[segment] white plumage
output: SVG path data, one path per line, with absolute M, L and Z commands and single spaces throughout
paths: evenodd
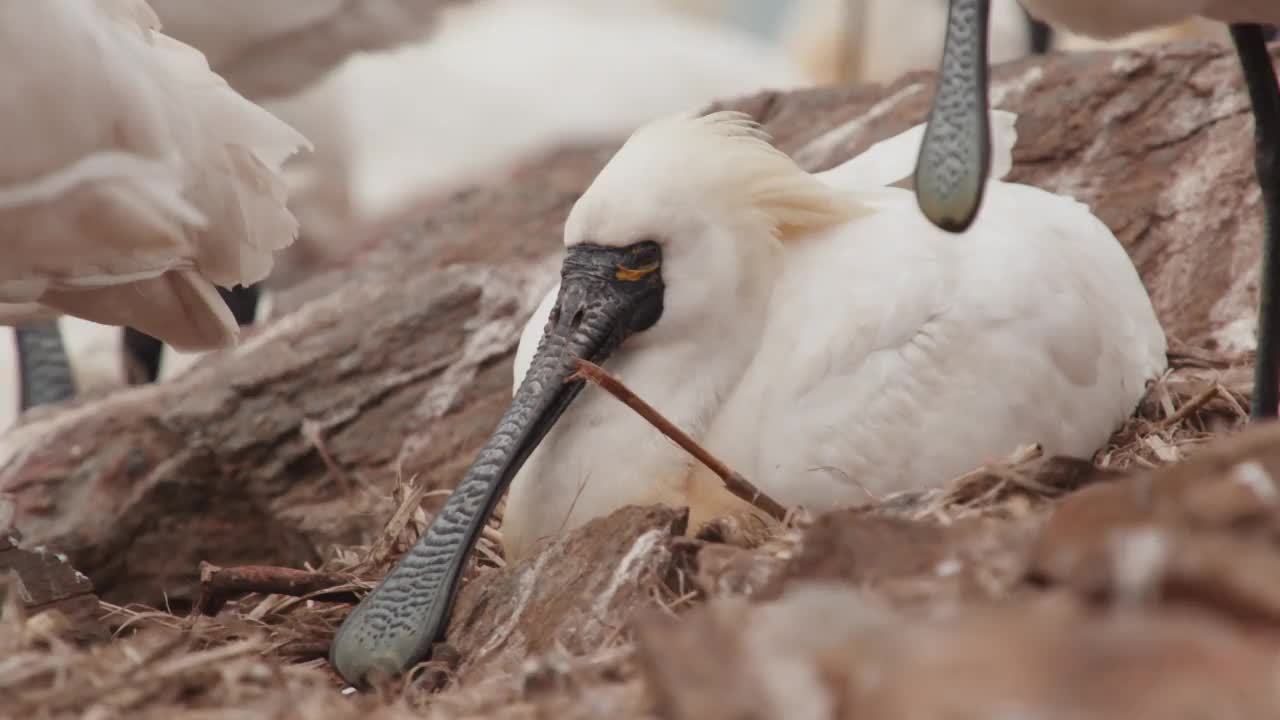
M 256 283 L 272 269 L 273 253 L 291 244 L 298 225 L 285 206 L 285 188 L 276 173 L 285 159 L 308 143 L 297 131 L 235 93 L 207 65 L 201 53 L 158 32 L 158 19 L 143 0 L 60 0 L 56 2 L 11 2 L 0 5 L 0 108 L 0 133 L 7 149 L 0 161 L 0 227 L 4 230 L 6 262 L 0 268 L 0 303 L 31 303 L 106 324 L 132 326 L 185 350 L 227 346 L 238 337 L 238 326 L 213 286 Z
M 573 208 L 564 231 L 567 247 L 583 242 L 623 246 L 644 238 L 657 238 L 663 249 L 664 311 L 655 326 L 631 337 L 606 363 L 631 388 L 776 500 L 820 511 L 891 491 L 936 485 L 1028 442 L 1042 442 L 1047 452 L 1089 457 L 1131 413 L 1149 381 L 1165 369 L 1165 338 L 1137 272 L 1113 234 L 1082 203 L 1029 186 L 991 179 L 983 215 L 960 238 L 935 228 L 918 211 L 911 191 L 887 186 L 911 173 L 924 128 L 920 125 L 827 172 L 810 176 L 768 145 L 738 116 L 723 114 L 699 120 L 662 121 L 636 132 Z M 660 503 L 691 506 L 690 526 L 739 505 L 713 476 L 613 398 L 589 388 L 566 410 L 512 482 L 502 523 L 508 557 L 520 557 L 533 542 L 628 504 Z M 516 357 L 515 385 L 520 386 L 559 288 L 553 288 L 524 329 Z M 1013 114 L 995 112 L 993 179 L 1008 172 L 1015 136 Z
M 672 2 L 585 0 L 477 0 L 446 9 L 433 33 L 422 41 L 387 51 L 355 54 L 318 82 L 297 94 L 263 100 L 263 105 L 304 132 L 317 144 L 317 151 L 288 165 L 291 205 L 302 222 L 306 248 L 316 264 L 333 261 L 424 200 L 500 176 L 514 164 L 559 146 L 620 139 L 651 118 L 762 88 L 789 88 L 808 84 L 780 52 L 746 34 L 665 9 Z M 299 258 L 299 272 L 306 270 L 307 259 Z

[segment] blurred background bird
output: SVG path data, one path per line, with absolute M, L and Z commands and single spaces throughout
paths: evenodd
M 217 289 L 254 284 L 271 273 L 275 253 L 293 243 L 298 224 L 287 208 L 280 168 L 286 158 L 310 144 L 293 128 L 235 92 L 209 68 L 199 51 L 158 32 L 159 19 L 143 0 L 72 0 L 56 3 L 7 3 L 0 6 L 0 73 L 5 74 L 1 97 L 8 107 L 0 124 L 7 151 L 0 160 L 0 224 L 4 227 L 6 258 L 0 269 L 0 317 L 13 331 L 21 382 L 5 383 L 10 394 L 16 386 L 25 406 L 55 401 L 75 392 L 56 317 L 61 313 L 106 325 L 135 327 L 184 350 L 198 351 L 230 346 L 238 339 L 239 325 Z

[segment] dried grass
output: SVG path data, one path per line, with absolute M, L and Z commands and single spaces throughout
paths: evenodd
M 596 702 L 642 704 L 629 638 L 620 631 L 589 657 L 553 653 L 530 660 L 520 672 L 426 696 L 431 683 L 414 674 L 387 692 L 357 695 L 345 691 L 324 660 L 328 642 L 348 607 L 315 599 L 256 594 L 229 601 L 216 617 L 180 616 L 149 608 L 101 606 L 116 636 L 109 642 L 83 648 L 63 639 L 54 613 L 28 617 L 11 593 L 0 593 L 6 599 L 0 609 L 0 717 L 25 718 L 255 718 L 259 717 L 370 718 L 485 716 L 527 717 L 538 703 L 550 703 L 561 712 L 591 713 L 563 703 L 575 697 L 589 710 Z M 1250 357 L 1227 357 L 1179 346 L 1170 351 L 1171 368 L 1151 386 L 1138 411 L 1093 458 L 1093 465 L 1104 470 L 1159 466 L 1186 458 L 1212 436 L 1238 430 L 1246 423 Z M 945 524 L 972 514 L 1024 515 L 1070 489 L 1043 484 L 1038 478 L 1045 459 L 1031 446 L 998 463 L 965 474 L 939 490 L 882 498 L 873 511 L 934 518 Z M 360 580 L 330 590 L 367 591 L 429 524 L 423 502 L 448 493 L 428 489 L 400 475 L 389 499 L 393 510 L 382 532 L 370 545 L 338 548 L 320 570 L 350 574 Z M 484 534 L 468 574 L 501 565 L 501 507 Z M 676 615 L 700 600 L 686 585 L 657 590 L 656 605 Z M 781 534 L 793 535 L 810 520 L 802 511 L 790 513 Z M 604 683 L 595 701 L 585 702 L 579 690 L 592 683 Z
M 1248 397 L 1252 384 L 1252 354 L 1225 355 L 1185 346 L 1172 339 L 1167 371 L 1150 384 L 1135 413 L 1092 458 L 1090 467 L 1105 472 L 1157 467 L 1185 460 L 1211 438 L 1243 429 L 1248 420 Z M 944 524 L 975 515 L 1025 517 L 1082 483 L 1099 479 L 1095 473 L 1076 473 L 1064 459 L 1051 463 L 1037 446 L 1023 446 L 1002 459 L 962 475 L 938 489 L 897 493 L 879 499 L 867 509 L 876 512 L 937 521 Z
M 1172 340 L 1169 355 L 1170 367 L 1150 388 L 1135 414 L 1094 457 L 1097 467 L 1110 469 L 1149 468 L 1181 461 L 1214 436 L 1239 431 L 1248 423 L 1249 393 L 1252 387 L 1252 354 L 1224 355 L 1186 346 Z

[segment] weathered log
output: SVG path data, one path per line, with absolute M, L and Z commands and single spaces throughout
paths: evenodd
M 1146 612 L 1091 613 L 1071 597 L 1024 598 L 953 613 L 942 612 L 922 617 L 896 611 L 849 584 L 799 583 L 777 600 L 755 605 L 739 602 L 715 603 L 693 610 L 679 620 L 654 621 L 638 629 L 639 658 L 658 717 L 667 720 L 716 720 L 734 718 L 982 718 L 1010 711 L 1055 718 L 1158 718 L 1196 715 L 1202 708 L 1233 717 L 1271 717 L 1280 711 L 1280 701 L 1270 689 L 1276 636 L 1251 635 L 1214 614 L 1162 608 Z
M 668 592 L 662 589 L 673 566 L 672 540 L 687 529 L 687 513 L 666 508 L 629 506 L 580 527 L 555 540 L 543 540 L 529 556 L 508 567 L 479 574 L 460 591 L 447 635 L 448 645 L 458 652 L 458 675 L 467 680 L 517 668 L 526 658 L 554 651 L 582 657 L 625 639 L 630 619 L 640 611 L 657 611 Z
M 391 510 L 383 495 L 399 470 L 437 488 L 451 488 L 495 423 L 510 395 L 510 361 L 520 328 L 556 274 L 562 224 L 570 206 L 610 155 L 611 146 L 556 152 L 494 185 L 428 203 L 345 272 L 317 278 L 279 299 L 288 312 L 236 349 L 211 358 L 172 384 L 123 391 L 106 398 L 38 414 L 0 440 L 0 490 L 16 495 L 19 527 L 32 541 L 67 552 L 109 600 L 177 603 L 195 599 L 198 563 L 299 565 L 319 558 L 334 543 L 365 542 Z M 994 71 L 993 105 L 1020 113 L 1013 179 L 1071 194 L 1089 205 L 1119 236 L 1135 259 L 1170 335 L 1194 345 L 1251 346 L 1262 212 L 1253 174 L 1251 118 L 1235 59 L 1227 49 L 1191 43 L 1152 50 L 1065 56 L 1011 63 Z M 932 74 L 917 72 L 886 88 L 855 87 L 760 95 L 727 103 L 760 118 L 782 147 L 811 169 L 826 168 L 923 119 L 932 93 Z M 302 428 L 309 422 L 319 429 L 319 442 L 358 489 L 346 493 Z

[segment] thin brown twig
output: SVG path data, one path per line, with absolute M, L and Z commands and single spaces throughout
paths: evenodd
M 1210 401 L 1219 391 L 1219 384 L 1215 383 L 1208 386 L 1195 396 L 1183 403 L 1173 414 L 1168 416 L 1160 425 L 1162 430 L 1174 427 Z
M 580 379 L 585 380 L 601 388 L 632 409 L 660 432 L 693 456 L 721 478 L 729 492 L 764 512 L 779 522 L 786 517 L 786 508 L 761 491 L 749 481 L 722 462 L 668 420 L 658 411 L 625 386 L 620 379 L 592 362 L 578 358 L 576 372 L 570 376 L 569 381 Z
M 307 419 L 302 422 L 300 430 L 301 434 L 315 449 L 329 472 L 333 473 L 340 488 L 346 494 L 351 494 L 356 488 L 356 484 L 352 479 L 337 463 L 329 452 L 323 436 L 320 424 L 313 420 Z
M 1218 393 L 1227 403 L 1235 413 L 1237 419 L 1243 418 L 1247 418 L 1249 413 L 1236 399 L 1233 391 L 1220 382 L 1217 383 Z
M 203 615 L 215 616 L 227 599 L 234 595 L 251 593 L 274 594 L 297 596 L 320 594 L 327 596 L 326 590 L 333 591 L 333 600 L 346 600 L 354 603 L 356 598 L 353 592 L 341 590 L 351 581 L 349 577 L 328 573 L 299 570 L 292 568 L 269 566 L 244 566 L 224 568 L 202 561 L 200 567 L 201 594 L 195 609 Z

